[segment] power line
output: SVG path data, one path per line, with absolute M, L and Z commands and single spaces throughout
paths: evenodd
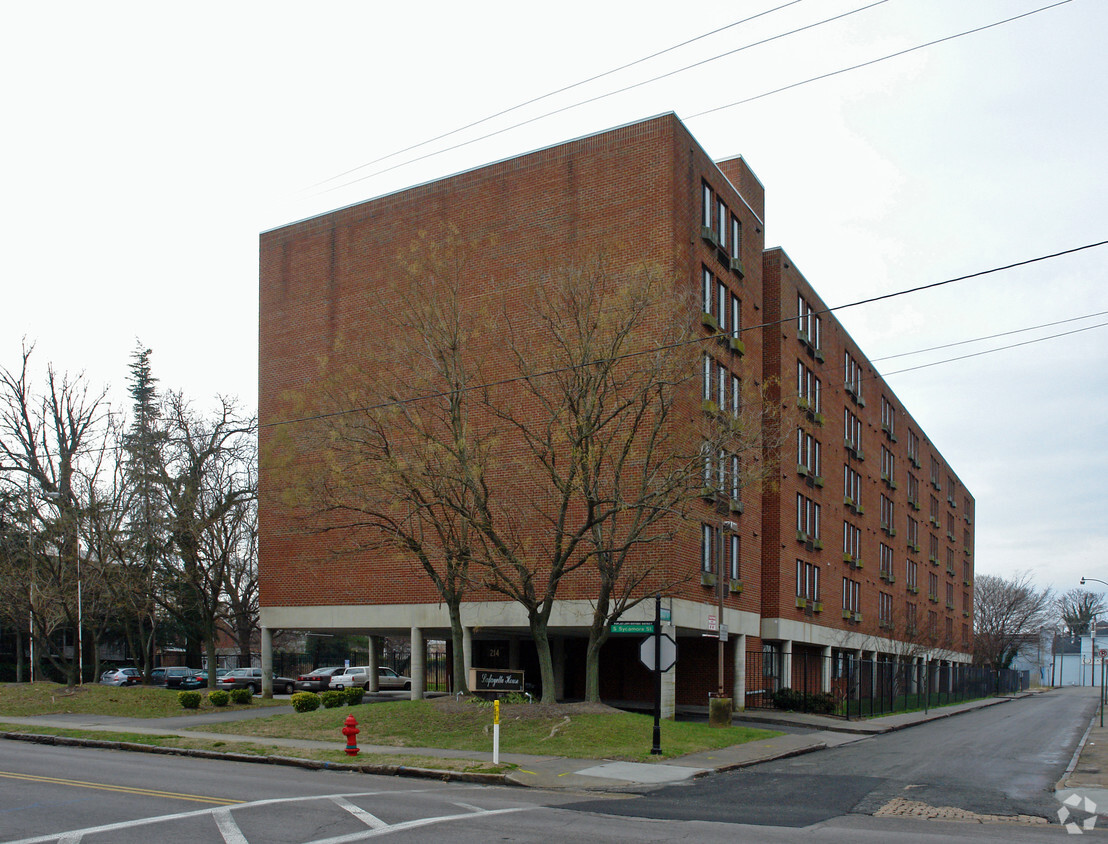
M 865 304 L 920 292 L 938 287 L 987 275 L 1106 245 L 1108 240 L 1097 242 L 968 274 L 962 276 L 877 296 L 814 312 L 821 315 Z M 462 392 L 497 388 L 530 379 L 552 376 L 600 362 L 617 362 L 656 353 L 714 341 L 714 336 L 695 338 L 611 357 L 525 375 L 519 375 L 461 388 Z M 458 391 L 448 390 L 408 397 L 366 406 L 259 424 L 259 429 L 317 421 L 394 406 L 441 398 Z M 787 317 L 750 326 L 741 330 L 746 331 L 761 330 L 794 321 L 795 317 Z
M 459 143 L 403 161 L 397 164 L 377 170 L 364 176 L 328 188 L 317 193 L 322 194 L 342 189 L 374 177 L 472 144 L 561 113 L 664 79 L 748 49 L 790 36 L 849 16 L 882 4 L 889 0 L 876 0 L 868 5 L 745 45 L 672 71 L 532 117 Z
M 799 3 L 804 0 L 790 0 L 783 4 L 712 30 L 622 65 L 518 103 L 507 108 L 438 135 L 385 155 L 335 175 L 309 186 L 308 189 L 319 187 L 330 182 L 405 153 L 457 134 L 541 101 L 623 71 L 704 39 Z

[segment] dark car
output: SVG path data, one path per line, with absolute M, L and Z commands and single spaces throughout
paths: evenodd
M 262 672 L 260 668 L 238 668 L 231 671 L 218 679 L 218 688 L 226 690 L 241 688 L 250 688 L 256 694 L 261 694 L 262 678 Z M 295 681 L 290 678 L 273 675 L 273 693 L 292 694 L 295 689 Z
M 208 687 L 208 674 L 207 670 L 196 670 L 189 676 L 180 678 L 176 687 L 185 690 L 193 690 Z
M 295 682 L 295 688 L 300 691 L 306 691 L 319 692 L 327 690 L 332 675 L 336 672 L 343 671 L 342 667 L 322 667 L 314 669 L 306 674 L 300 675 Z
M 142 682 L 142 677 L 141 673 L 138 669 L 130 667 L 110 669 L 102 673 L 99 680 L 100 684 L 119 686 L 128 686 L 138 684 Z
M 164 678 L 160 684 L 164 684 L 168 688 L 179 689 L 186 687 L 182 685 L 186 680 L 191 681 L 197 672 L 197 669 L 182 667 L 169 667 L 165 669 Z

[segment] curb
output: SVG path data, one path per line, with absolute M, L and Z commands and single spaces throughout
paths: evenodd
M 272 764 L 309 769 L 429 779 L 445 782 L 465 782 L 489 785 L 520 785 L 509 780 L 507 774 L 464 772 L 396 765 L 378 764 L 335 763 L 277 755 L 264 756 L 196 749 L 166 747 L 129 742 L 88 739 L 16 732 L 0 732 L 0 739 L 4 739 L 56 746 L 70 746 L 147 753 L 260 764 Z

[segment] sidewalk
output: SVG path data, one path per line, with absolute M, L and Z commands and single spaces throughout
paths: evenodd
M 1063 776 L 1054 788 L 1058 799 L 1064 801 L 1076 792 L 1082 798 L 1087 798 L 1097 805 L 1103 813 L 1108 805 L 1108 726 L 1101 727 L 1101 715 L 1099 709 L 1094 715 Z M 1103 722 L 1108 725 L 1108 713 Z M 1098 690 L 1090 689 L 1091 694 L 1096 694 Z
M 1014 698 L 992 698 L 921 712 L 904 713 L 858 721 L 797 713 L 737 712 L 735 720 L 787 727 L 803 727 L 805 732 L 687 755 L 658 764 L 502 753 L 499 759 L 519 767 L 507 774 L 470 774 L 382 765 L 338 765 L 284 757 L 259 757 L 240 754 L 158 748 L 156 752 L 243 761 L 297 765 L 310 768 L 354 769 L 369 772 L 520 785 L 530 787 L 580 790 L 633 791 L 812 752 L 1002 703 Z M 218 723 L 292 712 L 291 707 L 273 707 L 262 710 L 154 719 L 80 715 L 58 715 L 34 717 L 0 717 L 6 723 L 64 728 L 190 737 L 234 743 L 260 741 L 255 737 L 218 733 Z M 483 758 L 485 754 L 432 748 L 359 745 L 365 754 L 435 756 L 445 758 Z M 67 739 L 18 733 L 0 733 L 0 738 L 136 750 L 140 746 L 81 739 Z M 278 747 L 335 749 L 337 742 L 266 738 L 263 743 Z M 1104 728 L 1102 741 L 1087 743 L 1099 753 L 1097 764 L 1108 772 L 1108 728 Z M 211 730 L 182 729 L 210 724 Z M 1095 764 L 1090 754 L 1088 766 Z

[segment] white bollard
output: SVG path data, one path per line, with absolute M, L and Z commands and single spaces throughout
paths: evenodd
M 493 749 L 493 764 L 499 764 L 499 747 L 500 713 L 500 703 L 498 699 L 494 703 Z

